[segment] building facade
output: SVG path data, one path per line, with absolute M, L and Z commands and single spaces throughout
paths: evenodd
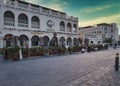
M 118 39 L 119 41 L 118 37 L 119 37 L 118 33 L 118 29 L 116 24 L 114 23 L 109 24 L 105 23 L 100 23 L 102 24 L 98 24 L 94 26 L 80 27 L 79 30 L 79 36 L 82 40 L 83 38 L 83 44 L 102 44 L 108 42 L 110 42 L 111 40 L 112 44 L 118 43 Z
M 69 16 L 66 13 L 58 11 L 44 7 L 19 0 L 0 0 L 0 22 L 0 48 L 7 47 L 13 47 L 19 45 L 22 47 L 27 47 L 32 48 L 30 47 L 44 46 L 46 47 L 51 45 L 54 46 L 59 46 L 57 45 L 64 46 L 70 46 L 79 45 L 78 30 L 78 19 L 77 17 Z

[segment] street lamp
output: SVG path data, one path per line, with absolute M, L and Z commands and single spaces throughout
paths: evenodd
M 66 45 L 66 52 L 68 52 L 68 45 Z

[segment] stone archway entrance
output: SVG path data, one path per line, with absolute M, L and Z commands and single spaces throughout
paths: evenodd
M 59 39 L 60 45 L 60 46 L 65 47 L 65 39 L 66 38 L 62 37 Z
M 8 34 L 4 36 L 5 43 L 4 44 L 5 47 L 13 47 L 14 43 L 13 42 L 13 35 L 12 34 Z
M 58 45 L 58 40 L 56 32 L 55 34 L 54 32 L 53 37 L 51 40 L 50 45 L 54 47 L 57 47 Z
M 24 48 L 28 48 L 28 37 L 26 35 L 22 35 L 17 39 L 19 39 L 20 45 L 20 46 Z

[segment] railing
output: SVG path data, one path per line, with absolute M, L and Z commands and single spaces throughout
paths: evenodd
M 27 4 L 19 3 L 18 2 L 18 7 L 27 9 L 29 6 Z
M 33 6 L 32 5 L 31 10 L 36 12 L 40 12 L 40 11 L 39 7 L 35 7 Z
M 68 16 L 64 13 L 63 13 L 46 8 L 42 7 L 41 6 L 41 11 L 40 11 L 40 7 L 38 6 L 34 6 L 28 3 L 24 3 L 17 1 L 9 1 L 5 2 L 7 6 L 9 6 L 14 7 L 12 6 L 27 10 L 35 11 L 36 12 L 40 12 L 38 13 L 42 12 L 40 13 L 47 14 L 55 15 L 61 18 L 65 18 L 71 20 L 78 21 L 78 18 L 72 16 Z M 51 11 L 51 12 L 48 11 L 52 10 Z M 16 5 L 17 6 L 15 6 L 15 5 Z M 30 6 L 29 7 L 29 5 L 30 5 Z
M 54 15 L 58 15 L 58 13 L 54 11 L 51 11 L 51 14 Z
M 42 12 L 45 13 L 49 14 L 49 10 L 47 9 L 42 8 Z
M 68 27 L 67 30 L 67 32 L 72 32 L 72 28 L 70 27 Z
M 59 15 L 61 18 L 65 18 L 67 16 L 64 14 L 59 13 Z
M 39 25 L 32 25 L 32 29 L 39 29 Z
M 4 3 L 8 5 L 15 5 L 15 2 L 13 1 L 5 1 Z
M 15 22 L 4 21 L 4 25 L 7 26 L 15 26 Z
M 64 31 L 65 33 L 65 27 L 64 26 L 60 26 L 60 31 Z
M 22 23 L 18 23 L 18 25 L 19 27 L 28 28 L 28 24 Z

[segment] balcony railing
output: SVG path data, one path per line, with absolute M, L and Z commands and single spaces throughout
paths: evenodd
M 13 1 L 4 1 L 5 4 L 10 5 L 15 5 L 15 2 Z
M 32 29 L 39 29 L 39 25 L 32 25 Z
M 28 24 L 20 23 L 18 23 L 18 25 L 19 27 L 28 28 Z
M 63 32 L 65 31 L 65 27 L 64 26 L 60 26 L 60 31 L 64 31 Z
M 67 32 L 72 32 L 72 28 L 70 27 L 68 27 L 67 30 Z
M 26 4 L 20 3 L 18 3 L 18 7 L 26 9 L 30 7 Z
M 36 12 L 40 12 L 40 11 L 39 7 L 35 7 L 33 6 L 32 5 L 31 10 Z
M 15 26 L 15 22 L 4 21 L 4 25 L 7 26 Z
M 43 13 L 44 14 L 54 15 L 55 16 L 56 15 L 57 17 L 60 17 L 60 18 L 65 18 L 70 20 L 78 21 L 78 18 L 72 16 L 66 16 L 66 13 L 62 13 L 58 11 L 56 11 L 46 8 L 45 7 L 35 6 L 31 4 L 26 2 L 25 3 L 23 1 L 18 1 L 16 0 L 16 1 L 7 1 L 7 2 L 5 2 L 6 5 L 10 7 L 11 6 L 11 7 L 15 7 L 15 8 L 17 7 L 25 10 L 29 10 L 29 11 L 35 11 L 35 12 Z M 52 11 L 50 12 L 50 10 Z M 40 9 L 41 8 L 41 9 Z M 41 11 L 40 10 L 41 10 Z
M 51 14 L 54 15 L 58 15 L 58 13 L 54 11 L 51 11 Z
M 49 10 L 47 9 L 42 8 L 42 12 L 48 14 L 49 14 Z

